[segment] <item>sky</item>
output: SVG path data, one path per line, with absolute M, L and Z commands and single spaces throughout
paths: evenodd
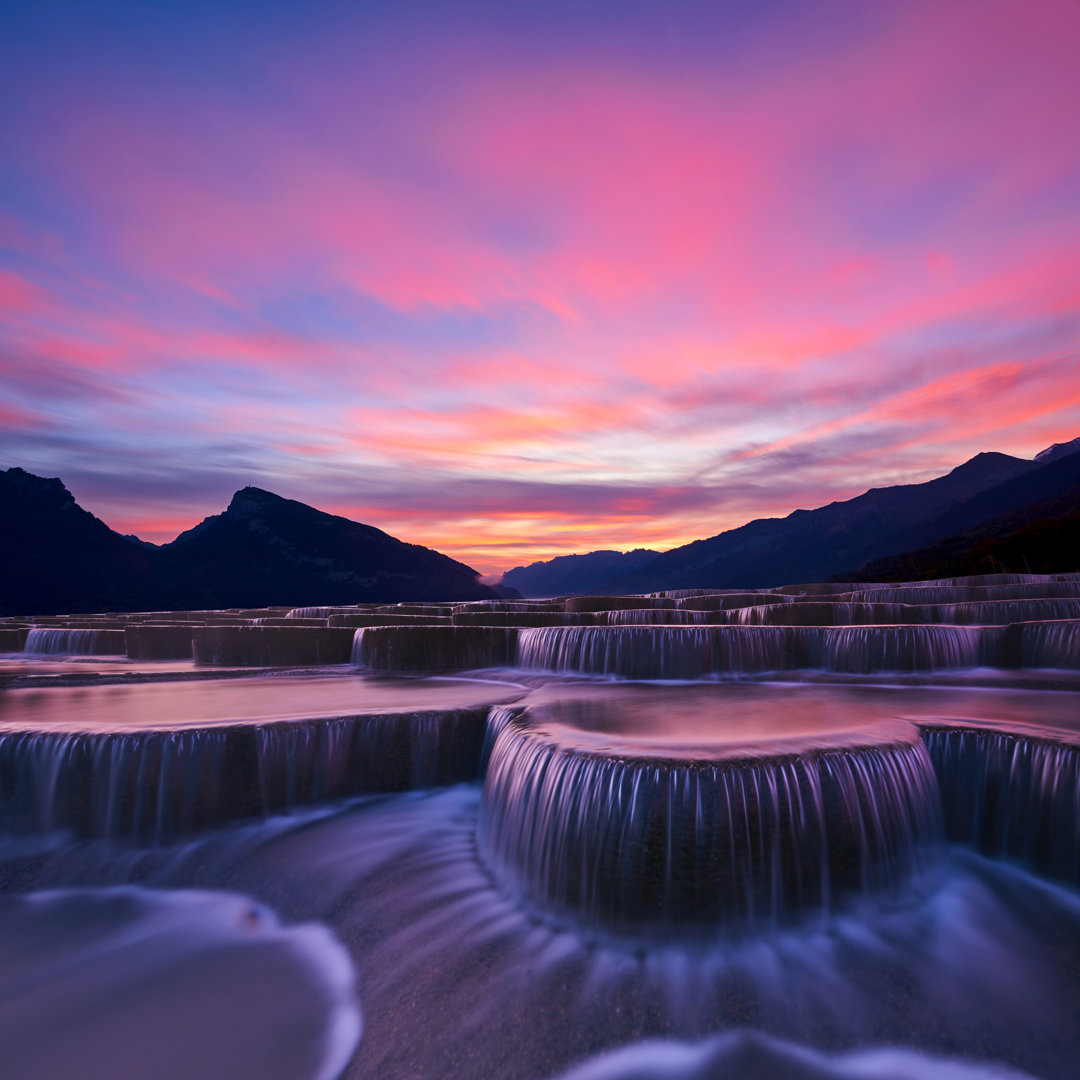
M 225 506 L 233 491 L 251 483 L 439 549 L 488 574 L 546 557 L 601 548 L 671 547 L 748 521 L 851 497 L 872 486 L 926 480 L 987 449 L 1025 456 L 1080 435 L 1080 9 L 1076 0 L 933 0 L 929 2 L 498 3 L 55 2 L 7 3 L 0 14 L 0 465 L 62 478 L 80 503 L 118 530 L 161 543 Z

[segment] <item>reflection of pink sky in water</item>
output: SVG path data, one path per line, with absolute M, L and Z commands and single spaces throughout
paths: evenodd
M 1080 728 L 1075 694 L 1036 691 L 963 688 L 758 684 L 746 685 L 550 685 L 530 697 L 529 729 L 548 735 L 559 744 L 583 751 L 619 756 L 664 758 L 698 756 L 710 759 L 783 754 L 888 743 L 910 743 L 917 736 L 911 722 L 942 722 L 1011 729 L 1062 739 Z
M 247 722 L 254 723 L 331 717 L 476 708 L 513 699 L 520 692 L 510 684 L 450 679 L 366 679 L 355 675 L 336 677 L 274 677 L 9 690 L 0 695 L 0 730 L 122 731 L 203 727 Z
M 1075 693 L 1009 687 L 844 685 L 758 682 L 694 685 L 547 683 L 536 687 L 524 697 L 534 708 L 531 725 L 583 750 L 663 757 L 698 751 L 709 758 L 759 749 L 770 754 L 911 739 L 908 722 L 955 723 L 1074 740 L 1080 732 Z M 517 700 L 524 692 L 514 683 L 452 678 L 366 678 L 355 675 L 223 677 L 78 686 L 37 686 L 6 690 L 0 697 L 0 730 L 122 731 L 181 728 L 388 713 L 476 708 Z M 196 670 L 187 662 L 111 666 L 91 662 L 43 665 L 58 674 L 184 673 Z

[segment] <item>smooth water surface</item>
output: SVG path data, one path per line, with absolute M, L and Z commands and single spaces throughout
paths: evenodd
M 126 731 L 195 728 L 250 722 L 262 722 L 472 708 L 510 700 L 521 693 L 513 684 L 461 679 L 369 679 L 352 673 L 334 676 L 263 675 L 240 679 L 201 679 L 182 681 L 116 683 L 103 685 L 18 688 L 0 693 L 0 730 Z

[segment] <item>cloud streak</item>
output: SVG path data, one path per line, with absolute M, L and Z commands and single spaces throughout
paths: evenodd
M 0 191 L 0 450 L 9 463 L 60 476 L 108 522 L 159 540 L 212 511 L 241 483 L 259 484 L 444 549 L 485 571 L 586 547 L 666 546 L 887 483 L 926 479 L 987 448 L 1027 455 L 1080 431 L 1080 144 L 1073 103 L 1080 98 L 1080 8 L 1048 0 L 1037 17 L 1015 0 L 979 4 L 765 5 L 741 18 L 673 5 L 660 35 L 652 7 L 627 5 L 616 22 L 553 5 L 538 16 L 479 2 L 447 21 L 438 5 L 363 14 L 326 6 L 268 8 L 257 26 L 238 12 L 176 20 L 119 4 L 19 12 L 0 39 L 0 115 L 12 168 Z

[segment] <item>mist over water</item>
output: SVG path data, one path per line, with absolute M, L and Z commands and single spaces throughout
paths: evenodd
M 11 1078 L 88 1076 L 97 1077 L 227 1078 L 245 1074 L 273 1080 L 332 1080 L 351 1056 L 363 1029 L 348 955 L 324 927 L 308 924 L 286 928 L 264 904 L 227 892 L 155 890 L 126 886 L 102 889 L 68 888 L 34 892 L 0 899 L 0 1029 L 3 1033 L 3 1075 Z
M 364 800 L 350 807 L 225 830 L 169 849 L 117 850 L 97 843 L 79 844 L 4 866 L 17 887 L 52 890 L 135 882 L 158 889 L 222 889 L 242 892 L 274 907 L 287 923 L 315 919 L 327 924 L 350 952 L 360 976 L 366 1026 L 364 1040 L 347 1076 L 549 1076 L 600 1050 L 644 1038 L 696 1039 L 742 1027 L 830 1051 L 894 1043 L 936 1056 L 1005 1062 L 1040 1077 L 1069 1077 L 1080 1046 L 1080 990 L 1074 973 L 1080 960 L 1080 902 L 1075 893 L 1000 863 L 953 848 L 934 872 L 885 901 L 869 901 L 837 915 L 732 941 L 693 941 L 641 948 L 632 940 L 583 931 L 573 920 L 543 916 L 493 881 L 476 854 L 475 833 L 481 795 L 477 785 Z M 852 1076 L 823 1058 L 808 1075 Z M 651 1075 L 690 1076 L 660 1056 Z

